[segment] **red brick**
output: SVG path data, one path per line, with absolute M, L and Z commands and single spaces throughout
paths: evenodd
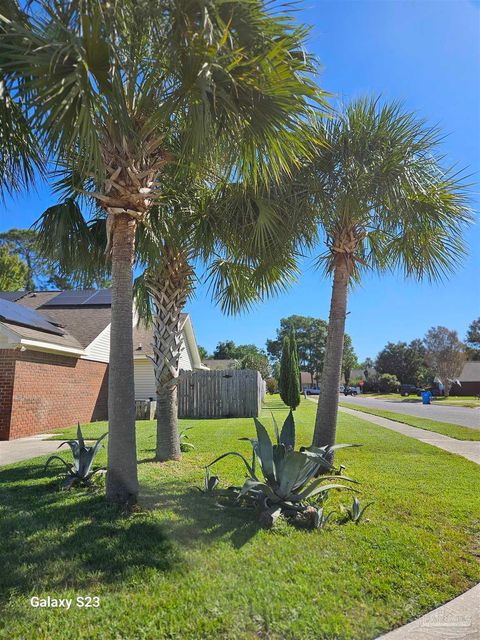
M 74 425 L 77 421 L 84 422 L 107 419 L 108 375 L 108 364 L 34 351 L 26 351 L 0 350 L 0 439 L 12 439 L 44 432 L 56 428 Z

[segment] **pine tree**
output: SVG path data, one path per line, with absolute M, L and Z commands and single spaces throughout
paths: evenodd
M 287 398 L 288 400 L 288 392 L 289 386 L 288 382 L 289 378 L 290 362 L 290 340 L 288 336 L 285 336 L 283 340 L 282 349 L 282 354 L 280 364 L 280 373 L 279 378 L 278 385 L 280 396 L 283 402 L 288 405 Z
M 294 330 L 292 328 L 290 339 L 290 361 L 288 387 L 288 401 L 286 404 L 294 410 L 300 403 L 300 374 L 298 352 L 296 339 Z

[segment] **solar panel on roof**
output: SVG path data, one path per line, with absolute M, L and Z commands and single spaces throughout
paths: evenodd
M 0 290 L 0 299 L 3 299 L 8 301 L 15 302 L 24 296 L 25 296 L 26 292 L 24 291 L 11 291 L 1 292 Z
M 29 308 L 0 298 L 0 321 L 33 328 L 42 331 L 62 336 L 65 332 L 58 327 L 48 321 L 39 313 Z
M 85 306 L 93 305 L 91 306 L 110 305 L 111 303 L 111 289 L 103 289 L 101 290 L 74 290 L 62 292 L 45 303 L 42 307 L 57 307 L 87 305 Z
M 107 305 L 111 305 L 112 296 L 111 295 L 111 289 L 102 289 L 97 291 L 92 301 L 88 302 L 84 304 Z

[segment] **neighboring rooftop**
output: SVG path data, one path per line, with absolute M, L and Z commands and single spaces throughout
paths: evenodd
M 225 370 L 235 368 L 238 364 L 238 360 L 234 359 L 206 359 L 202 361 L 205 366 L 212 370 Z
M 480 361 L 469 361 L 464 364 L 462 372 L 459 377 L 460 382 L 480 382 Z

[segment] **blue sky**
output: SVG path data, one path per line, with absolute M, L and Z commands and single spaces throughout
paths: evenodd
M 379 0 L 370 2 L 342 0 L 312 0 L 299 3 L 298 19 L 313 25 L 308 48 L 319 57 L 323 67 L 319 82 L 322 87 L 336 95 L 335 104 L 344 103 L 355 97 L 372 94 L 403 101 L 406 107 L 440 126 L 447 135 L 444 146 L 449 163 L 468 168 L 474 182 L 472 205 L 475 211 L 479 210 L 480 128 L 480 2 L 465 0 Z M 408 340 L 423 336 L 431 326 L 440 324 L 457 330 L 462 338 L 471 320 L 480 315 L 480 229 L 477 223 L 468 232 L 469 256 L 449 280 L 441 284 L 415 283 L 394 275 L 379 277 L 373 274 L 366 276 L 350 295 L 347 329 L 360 359 L 374 357 L 387 341 Z M 331 283 L 312 269 L 313 260 L 306 259 L 300 281 L 286 293 L 239 317 L 224 317 L 210 301 L 206 288 L 200 287 L 187 309 L 192 315 L 198 342 L 211 351 L 219 340 L 233 339 L 237 343 L 253 343 L 263 347 L 267 338 L 274 336 L 281 317 L 296 314 L 328 318 Z M 0 230 L 28 226 L 54 201 L 47 187 L 40 187 L 37 193 L 20 196 L 0 206 Z

